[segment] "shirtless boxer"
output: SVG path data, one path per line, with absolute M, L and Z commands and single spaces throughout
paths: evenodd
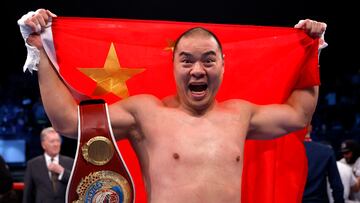
M 109 106 L 109 110 L 112 127 L 117 139 L 129 139 L 136 153 L 140 163 L 148 196 L 148 201 L 152 203 L 181 203 L 185 202 L 200 203 L 217 203 L 221 202 L 236 203 L 241 202 L 241 180 L 243 161 L 243 153 L 245 139 L 272 139 L 303 128 L 309 124 L 316 106 L 318 95 L 318 86 L 293 91 L 285 104 L 257 105 L 243 100 L 235 99 L 219 102 L 214 100 L 223 78 L 224 68 L 224 60 L 220 43 L 213 34 L 201 28 L 197 28 L 190 31 L 180 37 L 174 49 L 173 70 L 177 88 L 177 95 L 171 96 L 161 100 L 151 95 L 136 95 L 120 101 Z M 55 70 L 44 50 L 38 32 L 32 34 L 26 42 L 40 50 L 40 62 L 38 66 L 38 78 L 43 104 L 54 128 L 62 134 L 76 138 L 77 134 L 77 104 Z M 24 23 L 34 31 L 39 29 L 39 25 L 44 28 L 50 16 L 55 17 L 49 10 L 39 9 L 34 15 L 28 18 Z M 294 27 L 302 29 L 312 37 L 320 37 L 326 29 L 326 24 L 310 20 L 304 20 Z

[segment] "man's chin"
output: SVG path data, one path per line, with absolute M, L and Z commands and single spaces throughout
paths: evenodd
M 207 95 L 207 92 L 205 91 L 201 92 L 190 92 L 191 101 L 192 100 L 197 101 L 201 102 L 201 101 L 206 99 Z
M 211 103 L 209 99 L 205 98 L 201 100 L 191 100 L 190 105 L 191 108 L 197 111 L 201 111 L 205 110 L 211 106 Z

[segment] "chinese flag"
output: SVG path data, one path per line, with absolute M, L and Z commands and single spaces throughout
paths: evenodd
M 72 90 L 75 98 L 103 98 L 110 104 L 129 96 L 142 93 L 152 94 L 160 98 L 176 93 L 175 84 L 172 73 L 172 51 L 173 43 L 180 34 L 189 28 L 200 26 L 210 30 L 216 34 L 222 43 L 225 56 L 225 71 L 224 80 L 217 97 L 219 101 L 236 98 L 244 99 L 258 104 L 283 103 L 289 95 L 292 89 L 305 87 L 319 84 L 318 63 L 318 40 L 311 39 L 303 31 L 292 28 L 251 26 L 158 21 L 84 18 L 70 18 L 58 17 L 53 20 L 52 28 L 53 44 L 55 49 L 56 57 L 53 61 L 63 79 Z M 242 203 L 284 203 L 301 202 L 302 195 L 307 173 L 306 157 L 302 141 L 303 137 L 301 132 L 290 134 L 274 140 L 267 141 L 247 140 L 245 146 L 242 192 Z M 135 154 L 127 141 L 119 141 L 118 144 L 127 165 L 134 180 L 136 189 L 136 203 L 146 203 L 146 197 L 140 169 Z

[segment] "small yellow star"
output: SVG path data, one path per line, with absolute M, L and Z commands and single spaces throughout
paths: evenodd
M 167 45 L 168 46 L 163 49 L 166 51 L 173 51 L 175 45 L 175 41 L 171 39 L 166 39 Z
M 97 83 L 96 87 L 91 96 L 99 96 L 104 95 L 108 93 L 112 93 L 116 95 L 121 98 L 125 98 L 129 96 L 128 87 L 127 89 L 126 81 L 135 75 L 140 73 L 144 71 L 144 68 L 125 68 L 121 67 L 114 46 L 112 42 L 104 65 L 102 68 L 79 68 L 79 70 Z

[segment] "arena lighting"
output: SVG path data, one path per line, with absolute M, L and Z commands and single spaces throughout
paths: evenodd
M 26 159 L 26 154 L 25 156 L 26 150 L 25 152 L 26 146 L 26 142 L 24 139 L 8 140 L 1 140 L 0 138 L 0 154 L 9 165 L 25 165 Z

